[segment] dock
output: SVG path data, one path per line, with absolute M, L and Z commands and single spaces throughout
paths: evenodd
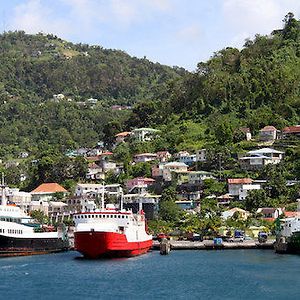
M 172 250 L 212 250 L 247 249 L 274 249 L 274 244 L 275 240 L 270 240 L 264 243 L 260 243 L 255 240 L 251 241 L 235 242 L 224 242 L 216 245 L 213 240 L 205 240 L 201 242 L 195 241 L 180 241 L 170 240 L 170 245 Z M 152 250 L 160 250 L 160 243 L 157 241 L 153 241 Z

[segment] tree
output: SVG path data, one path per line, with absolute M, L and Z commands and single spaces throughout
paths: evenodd
M 261 189 L 259 190 L 253 190 L 249 191 L 245 200 L 245 204 L 246 210 L 253 212 L 254 212 L 260 207 L 266 207 L 269 205 L 270 201 L 265 190 Z

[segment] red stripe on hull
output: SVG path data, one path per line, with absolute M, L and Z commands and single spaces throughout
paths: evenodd
M 88 258 L 97 258 L 105 256 L 110 257 L 129 257 L 138 255 L 143 254 L 149 251 L 152 246 L 152 239 L 144 241 L 138 242 L 128 242 L 126 236 L 122 234 L 111 232 L 75 232 L 74 235 L 75 249 L 81 253 Z

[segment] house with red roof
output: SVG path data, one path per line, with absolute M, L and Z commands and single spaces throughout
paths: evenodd
M 232 179 L 228 179 L 228 191 L 229 195 L 236 197 L 239 200 L 244 200 L 247 196 L 249 191 L 261 189 L 261 185 L 253 182 L 254 181 L 250 178 L 236 178 Z
M 49 201 L 53 199 L 53 196 L 57 193 L 63 193 L 64 196 L 69 192 L 57 183 L 44 183 L 40 185 L 32 191 L 30 192 L 32 196 L 32 201 Z
M 296 136 L 300 137 L 300 125 L 295 125 L 297 126 L 291 126 L 283 128 L 282 133 L 283 138 L 291 137 L 292 136 Z
M 125 142 L 127 138 L 131 135 L 131 132 L 121 132 L 115 135 L 116 141 L 116 143 L 120 143 Z
M 277 136 L 277 129 L 273 126 L 265 126 L 265 127 L 261 129 L 259 135 L 259 139 L 262 141 L 272 141 L 276 140 Z

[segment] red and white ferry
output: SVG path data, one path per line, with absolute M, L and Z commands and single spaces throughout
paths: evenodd
M 144 214 L 141 210 L 138 214 L 133 214 L 132 211 L 118 210 L 112 205 L 108 204 L 105 209 L 93 212 L 83 212 L 74 214 L 73 219 L 75 223 L 74 239 L 75 249 L 88 258 L 111 257 L 129 257 L 139 255 L 148 252 L 152 245 L 152 236 L 146 232 L 146 223 Z

